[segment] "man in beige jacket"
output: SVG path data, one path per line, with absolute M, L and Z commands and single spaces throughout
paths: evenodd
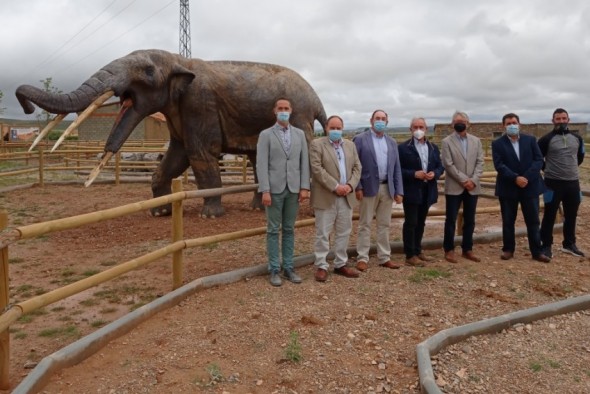
M 441 158 L 446 174 L 445 184 L 444 188 L 446 205 L 446 213 L 443 246 L 446 260 L 452 263 L 458 262 L 454 252 L 454 236 L 459 208 L 463 205 L 463 222 L 462 257 L 477 262 L 481 260 L 473 253 L 473 234 L 475 226 L 475 216 L 477 203 L 480 192 L 480 179 L 483 172 L 484 158 L 481 140 L 467 132 L 470 125 L 467 113 L 457 111 L 453 116 L 451 126 L 455 131 L 442 140 Z
M 334 273 L 350 278 L 357 278 L 360 274 L 355 270 L 346 266 L 348 259 L 347 248 L 352 226 L 352 209 L 356 201 L 354 191 L 359 181 L 361 172 L 361 166 L 354 142 L 342 138 L 343 120 L 338 116 L 332 116 L 327 120 L 326 131 L 327 136 L 313 140 L 310 146 L 310 161 L 312 178 L 311 189 L 311 203 L 315 211 L 316 229 L 316 238 L 314 250 L 316 271 L 315 276 L 316 281 L 325 282 L 328 276 L 328 263 L 326 259 L 329 252 L 329 235 L 335 227 L 334 242 Z

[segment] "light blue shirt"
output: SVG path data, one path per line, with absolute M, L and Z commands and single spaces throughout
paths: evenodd
M 420 157 L 422 166 L 422 170 L 427 173 L 428 163 L 428 146 L 425 139 L 424 142 L 420 142 L 418 139 L 414 138 L 414 144 Z
M 387 180 L 387 166 L 388 156 L 387 158 L 388 150 L 387 143 L 384 135 L 378 136 L 371 128 L 371 134 L 374 148 L 376 155 L 376 159 L 378 167 L 379 177 L 380 181 L 382 182 Z
M 342 148 L 341 141 L 342 143 L 341 139 L 338 143 L 333 143 L 335 142 L 330 141 L 331 144 L 334 148 L 336 153 L 336 157 L 337 157 L 340 176 L 339 184 L 344 185 L 347 183 L 346 174 L 345 156 Z
M 456 137 L 458 138 L 462 148 L 462 151 L 464 158 L 467 158 L 467 154 L 468 144 L 467 136 L 463 137 L 456 133 Z
M 518 159 L 520 160 L 519 143 L 519 137 L 515 140 L 510 137 L 510 136 L 507 136 L 507 137 L 511 143 L 514 150 Z

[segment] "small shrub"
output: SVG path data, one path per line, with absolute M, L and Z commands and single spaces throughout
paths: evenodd
M 415 273 L 411 275 L 408 279 L 412 282 L 417 283 L 423 283 L 421 282 L 442 278 L 447 278 L 451 276 L 451 273 L 447 271 L 443 271 L 435 268 L 418 268 Z
M 294 331 L 291 331 L 289 341 L 285 350 L 285 358 L 290 361 L 297 363 L 302 360 L 301 347 L 298 338 L 298 333 Z

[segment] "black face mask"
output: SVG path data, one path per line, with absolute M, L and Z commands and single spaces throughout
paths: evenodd
M 554 128 L 555 131 L 564 132 L 568 130 L 568 126 L 567 123 L 558 123 L 560 124 L 556 124 Z
M 455 123 L 453 126 L 454 130 L 459 133 L 464 132 L 466 130 L 467 126 L 465 124 L 461 123 Z

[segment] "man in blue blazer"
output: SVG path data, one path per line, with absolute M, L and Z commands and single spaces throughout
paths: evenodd
M 438 196 L 437 181 L 443 173 L 444 169 L 440 157 L 439 148 L 426 139 L 427 126 L 424 118 L 420 117 L 412 119 L 410 126 L 412 137 L 399 145 L 399 155 L 403 181 L 404 193 L 403 207 L 404 211 L 403 238 L 404 252 L 406 256 L 406 264 L 412 266 L 424 266 L 424 262 L 433 260 L 422 252 L 421 245 L 424 232 L 426 218 L 430 207 L 437 202 Z
M 375 110 L 370 118 L 371 128 L 355 137 L 354 141 L 362 167 L 360 182 L 356 189 L 356 198 L 360 201 L 358 233 L 357 238 L 357 264 L 356 268 L 360 271 L 365 271 L 368 267 L 372 218 L 376 216 L 377 228 L 377 255 L 380 266 L 394 269 L 401 268 L 400 264 L 391 261 L 390 228 L 393 201 L 401 205 L 403 199 L 403 186 L 397 144 L 395 140 L 384 133 L 388 122 L 388 117 L 384 110 Z
M 502 222 L 503 244 L 501 258 L 506 261 L 513 257 L 515 249 L 515 225 L 518 209 L 518 204 L 520 203 L 527 230 L 529 248 L 533 259 L 545 263 L 550 262 L 550 258 L 543 254 L 540 235 L 539 206 L 539 196 L 543 191 L 544 187 L 540 172 L 543 164 L 543 157 L 536 141 L 535 137 L 520 133 L 520 124 L 518 114 L 508 113 L 502 117 L 502 124 L 507 132 L 492 143 L 492 152 L 494 166 L 497 172 L 495 194 L 499 199 L 501 208 Z

